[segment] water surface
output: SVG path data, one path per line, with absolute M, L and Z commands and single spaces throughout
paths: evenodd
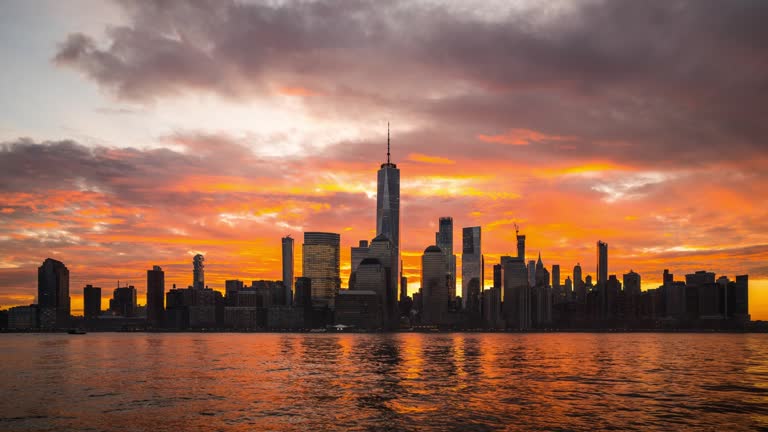
M 176 431 L 325 430 L 706 430 L 768 430 L 768 334 L 312 334 L 198 334 L 94 333 L 85 335 L 45 334 L 2 334 L 0 338 L 0 430 Z

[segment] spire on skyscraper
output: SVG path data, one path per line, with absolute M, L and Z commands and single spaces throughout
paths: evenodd
M 388 121 L 388 128 L 387 133 L 388 131 L 387 144 L 387 164 L 390 164 L 390 125 Z

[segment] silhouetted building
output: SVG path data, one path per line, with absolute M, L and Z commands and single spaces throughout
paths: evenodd
M 523 261 L 524 263 L 525 261 L 525 248 L 526 236 L 524 235 L 519 235 L 516 230 L 517 250 L 517 257 Z
M 205 289 L 204 266 L 204 256 L 200 254 L 196 254 L 193 259 L 193 287 L 197 289 Z
M 422 274 L 421 287 L 423 315 L 422 316 L 422 323 L 427 324 L 441 324 L 445 323 L 450 299 L 448 288 L 449 277 L 447 271 L 447 258 L 443 251 L 435 245 L 427 247 L 422 256 Z
M 38 303 L 39 325 L 43 328 L 48 329 L 69 327 L 70 321 L 69 269 L 61 262 L 48 257 L 38 269 Z
M 631 295 L 639 296 L 641 292 L 641 279 L 640 275 L 632 270 L 628 273 L 623 275 L 623 279 L 624 291 Z
M 379 259 L 372 257 L 367 257 L 358 266 L 357 270 L 356 289 L 346 291 L 347 293 L 352 292 L 364 291 L 367 293 L 375 293 L 377 297 L 377 314 L 368 316 L 369 321 L 366 325 L 360 327 L 373 328 L 381 328 L 386 326 L 388 316 L 386 309 L 380 306 L 387 301 L 387 290 L 390 286 L 390 278 L 389 269 L 383 265 Z M 385 241 L 390 242 L 385 237 Z M 347 297 L 348 300 L 352 297 Z
M 566 277 L 564 284 L 564 294 L 567 302 L 568 301 L 572 301 L 573 299 L 573 283 L 570 277 Z
M 125 317 L 135 317 L 137 306 L 137 292 L 134 286 L 130 285 L 123 287 L 117 287 L 113 292 L 113 297 L 109 303 L 109 310 L 115 314 Z
M 674 281 L 674 274 L 670 273 L 668 269 L 664 269 L 663 276 L 663 285 L 669 285 L 673 283 Z
M 381 319 L 382 313 L 379 302 L 380 297 L 379 293 L 369 290 L 341 290 L 336 299 L 335 320 L 337 324 L 346 325 L 358 328 L 367 329 L 376 329 L 381 327 Z M 360 265 L 361 272 L 367 272 L 365 261 L 376 259 L 370 258 L 366 258 Z M 364 274 L 360 272 L 360 277 Z
M 481 244 L 481 227 L 478 226 L 474 227 L 467 227 L 463 228 L 462 272 L 462 307 L 466 309 L 469 296 L 469 288 L 473 279 L 476 279 L 479 287 L 482 287 L 484 277 L 483 272 Z
M 382 270 L 385 276 L 385 284 L 379 288 L 374 289 L 372 286 L 363 287 L 356 281 L 356 289 L 372 290 L 380 294 L 379 305 L 381 309 L 383 324 L 384 327 L 393 328 L 397 325 L 399 316 L 397 300 L 397 293 L 396 288 L 398 284 L 399 275 L 395 273 L 396 269 L 394 262 L 397 258 L 393 244 L 386 235 L 380 235 L 371 241 L 368 253 L 368 258 L 364 259 L 363 263 L 370 258 L 378 260 L 382 267 Z M 360 274 L 358 266 L 358 281 Z
M 8 311 L 8 323 L 7 328 L 13 330 L 29 330 L 37 328 L 39 326 L 38 319 L 38 305 L 20 306 L 11 307 Z
M 439 229 L 436 233 L 436 245 L 447 255 L 448 271 L 450 278 L 449 284 L 449 295 L 452 301 L 456 298 L 456 282 L 457 278 L 456 267 L 456 255 L 454 254 L 453 237 L 453 221 L 452 217 L 440 217 L 438 224 Z
M 728 310 L 728 314 L 735 319 L 742 322 L 750 321 L 749 306 L 749 298 L 748 275 L 737 275 L 735 279 L 735 283 L 729 284 L 729 289 L 727 293 Z
M 698 271 L 692 274 L 686 274 L 686 286 L 700 286 L 706 284 L 715 283 L 715 273 L 701 270 L 703 271 Z
M 84 317 L 86 320 L 98 318 L 101 314 L 101 287 L 95 287 L 89 284 L 85 286 L 83 291 L 84 307 Z
M 298 308 L 300 307 L 305 308 L 311 308 L 312 304 L 312 286 L 311 288 L 312 280 L 307 277 L 300 277 L 296 279 L 295 285 L 294 306 Z
M 147 270 L 147 322 L 150 327 L 162 327 L 165 314 L 164 302 L 165 298 L 164 272 L 160 266 L 155 265 L 151 270 Z
M 534 268 L 534 283 L 531 289 L 531 313 L 532 325 L 535 327 L 543 327 L 552 323 L 552 296 L 550 282 L 550 273 L 544 266 L 541 257 L 540 252 Z
M 503 270 L 501 264 L 493 264 L 493 287 L 498 288 L 500 296 L 502 296 L 503 278 Z M 504 258 L 502 256 L 502 261 Z
M 556 264 L 552 265 L 552 273 L 551 271 L 552 279 L 552 286 L 553 288 L 558 290 L 561 288 L 560 279 L 560 265 Z
M 585 280 L 583 280 L 582 269 L 579 262 L 573 269 L 573 279 L 574 291 L 578 301 L 580 302 L 584 302 L 586 298 Z
M 294 240 L 290 236 L 282 237 L 282 279 L 284 287 L 286 290 L 285 297 L 289 306 L 292 302 L 292 289 L 294 281 Z
M 362 260 L 366 258 L 368 254 L 369 245 L 367 240 L 360 240 L 358 246 L 351 247 L 351 259 L 350 276 L 348 285 L 349 289 L 355 289 L 355 284 L 356 272 L 357 268 Z
M 667 317 L 679 320 L 683 320 L 687 318 L 687 307 L 686 284 L 683 282 L 672 282 L 664 286 L 665 309 Z
M 225 280 L 225 306 L 234 306 L 236 301 L 237 293 L 238 292 L 244 289 L 244 282 L 239 280 Z
M 522 258 L 502 257 L 501 261 L 503 282 L 503 314 L 507 327 L 511 329 L 522 330 L 531 329 L 531 289 L 529 283 L 528 270 Z
M 392 264 L 392 273 L 399 278 L 400 251 L 399 247 L 400 243 L 400 171 L 394 163 L 391 163 L 390 156 L 390 148 L 389 129 L 388 127 L 387 150 L 387 159 L 386 163 L 381 164 L 380 169 L 377 174 L 377 202 L 376 225 L 376 233 L 377 237 L 383 234 L 392 242 L 393 251 L 395 258 Z M 398 285 L 399 281 L 395 278 L 395 293 L 398 293 Z
M 175 286 L 166 293 L 166 325 L 171 328 L 183 329 L 190 328 L 217 328 L 223 324 L 225 310 L 223 297 L 220 292 L 207 288 L 200 289 L 193 287 L 178 290 Z
M 597 269 L 596 273 L 597 281 L 598 288 L 606 283 L 608 279 L 608 247 L 607 243 L 598 240 L 597 245 Z
M 696 288 L 698 292 L 698 318 L 701 320 L 721 320 L 725 318 L 723 313 L 724 309 L 724 305 L 722 303 L 725 296 L 721 296 L 722 288 L 719 284 L 712 282 L 714 283 L 707 283 L 697 286 Z
M 494 286 L 494 287 L 484 290 L 482 294 L 482 310 L 483 326 L 487 328 L 496 328 L 500 327 L 502 322 L 501 317 L 501 288 Z
M 534 260 L 529 260 L 527 270 L 528 268 L 528 282 L 531 287 L 534 287 L 536 284 L 536 261 Z
M 302 277 L 311 278 L 312 300 L 319 305 L 327 305 L 332 307 L 334 298 L 341 288 L 340 271 L 340 235 L 335 233 L 317 232 L 305 232 L 302 248 Z

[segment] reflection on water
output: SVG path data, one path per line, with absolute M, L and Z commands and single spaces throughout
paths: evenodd
M 681 430 L 751 430 L 768 428 L 768 335 L 682 334 L 176 334 L 0 335 L 0 430 L 104 430 L 113 431 L 146 430 L 160 431 L 207 430 L 243 431 L 258 430 L 555 430 Z

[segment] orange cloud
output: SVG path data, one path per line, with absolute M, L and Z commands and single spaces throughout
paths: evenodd
M 408 160 L 426 163 L 431 164 L 448 165 L 452 165 L 456 163 L 456 161 L 447 158 L 436 156 L 431 156 L 419 153 L 412 153 L 408 155 Z
M 575 137 L 571 137 L 545 134 L 534 130 L 521 128 L 512 128 L 504 134 L 496 135 L 491 135 L 481 134 L 477 135 L 478 139 L 485 142 L 524 146 L 534 143 L 545 141 L 566 141 L 573 140 Z
M 279 88 L 279 93 L 283 95 L 290 96 L 298 96 L 305 97 L 318 95 L 319 93 L 309 89 L 303 87 L 297 86 L 284 86 Z

